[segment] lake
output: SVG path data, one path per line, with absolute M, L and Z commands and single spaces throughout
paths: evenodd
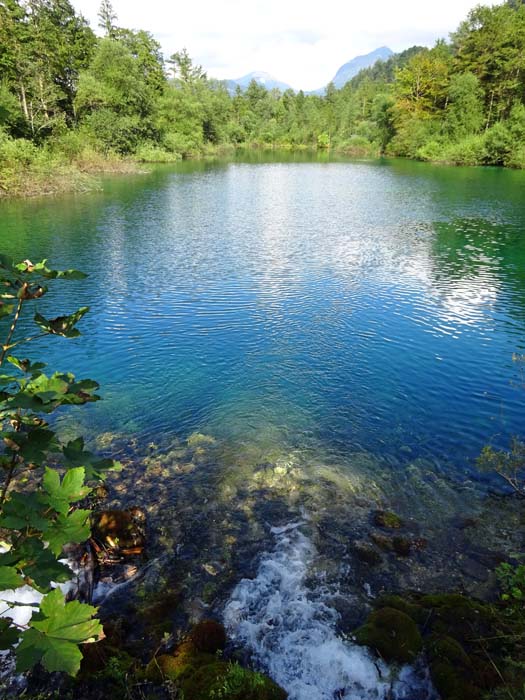
M 63 312 L 88 304 L 92 311 L 82 322 L 82 340 L 49 339 L 31 350 L 56 368 L 99 380 L 104 401 L 59 418 L 63 432 L 82 431 L 129 455 L 134 451 L 146 466 L 130 468 L 127 497 L 165 504 L 156 521 L 177 520 L 181 505 L 213 504 L 216 529 L 206 540 L 206 557 L 233 527 L 242 550 L 232 555 L 234 572 L 209 605 L 222 605 L 241 575 L 266 578 L 257 565 L 262 551 L 298 559 L 309 569 L 320 555 L 324 574 L 340 581 L 342 555 L 333 543 L 361 536 L 372 506 L 387 503 L 418 524 L 436 548 L 420 555 L 427 574 L 403 574 L 403 583 L 424 586 L 435 580 L 451 536 L 438 527 L 464 510 L 485 508 L 484 493 L 500 489 L 498 480 L 478 472 L 474 461 L 485 443 L 505 448 L 512 436 L 524 433 L 525 399 L 520 364 L 512 356 L 525 354 L 525 173 L 499 169 L 451 168 L 404 161 L 355 162 L 304 155 L 190 163 L 156 168 L 149 174 L 105 179 L 103 192 L 50 199 L 0 202 L 0 250 L 22 260 L 48 258 L 52 266 L 80 268 L 90 276 L 84 283 L 67 283 L 44 300 L 44 310 Z M 355 595 L 364 588 L 359 568 L 349 585 Z M 296 523 L 302 532 L 283 541 L 283 527 Z M 276 667 L 273 675 L 292 688 L 290 678 Z M 309 698 L 305 679 L 293 698 Z M 166 545 L 168 549 L 185 528 L 179 524 Z M 323 685 L 311 697 L 331 697 Z M 393 561 L 384 577 L 400 575 Z M 303 575 L 295 594 L 302 597 L 306 583 Z M 167 457 L 152 467 L 153 452 Z M 443 575 L 452 581 L 454 559 Z M 263 665 L 271 669 L 273 661 L 260 653 Z

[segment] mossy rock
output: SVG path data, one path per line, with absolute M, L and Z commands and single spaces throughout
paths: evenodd
M 356 642 L 374 649 L 387 661 L 393 661 L 401 663 L 407 663 L 413 661 L 422 648 L 423 644 L 421 635 L 417 626 L 413 619 L 403 612 L 394 608 L 385 607 L 371 613 L 366 623 L 355 632 Z
M 180 683 L 185 698 L 193 700 L 286 700 L 287 693 L 267 677 L 243 668 L 239 664 L 218 661 L 200 668 Z
M 226 645 L 226 633 L 223 625 L 213 620 L 203 620 L 194 627 L 190 634 L 190 638 L 198 651 L 213 654 L 224 649 Z
M 445 594 L 441 595 L 428 595 L 421 597 L 419 603 L 431 613 L 432 632 L 452 637 L 462 643 L 476 637 L 491 635 L 496 621 L 494 613 L 490 606 L 475 600 L 459 594 Z
M 374 606 L 378 609 L 387 607 L 395 609 L 405 614 L 417 623 L 423 625 L 427 620 L 430 612 L 415 602 L 406 599 L 400 595 L 386 595 L 377 599 Z
M 216 441 L 214 437 L 197 432 L 194 432 L 188 437 L 187 442 L 188 446 L 192 448 L 215 445 Z
M 460 643 L 456 640 L 448 636 L 438 636 L 434 635 L 429 638 L 426 647 L 433 682 L 443 700 L 478 700 L 486 692 L 477 686 L 475 674 L 472 667 L 472 661 Z
M 388 529 L 399 529 L 404 525 L 401 519 L 398 515 L 391 511 L 380 510 L 376 510 L 373 515 L 373 521 L 376 526 L 382 527 Z
M 448 636 L 443 636 L 433 635 L 427 640 L 426 647 L 428 656 L 431 661 L 435 659 L 447 660 L 451 663 L 466 669 L 472 669 L 472 664 L 470 658 L 461 644 L 456 640 Z
M 432 680 L 442 700 L 480 700 L 486 693 L 471 682 L 463 677 L 461 672 L 456 669 L 450 662 L 437 659 L 430 664 Z
M 409 539 L 404 537 L 399 536 L 395 536 L 392 540 L 393 549 L 398 556 L 406 557 L 410 556 L 412 545 Z
M 146 605 L 141 602 L 138 607 L 137 614 L 138 618 L 147 628 L 151 635 L 158 638 L 162 637 L 164 633 L 170 633 L 173 628 L 173 618 L 181 602 L 182 596 L 179 591 L 167 591 L 155 597 L 152 602 L 148 601 Z
M 179 645 L 173 654 L 166 654 L 153 658 L 146 667 L 145 675 L 148 680 L 157 682 L 161 682 L 166 679 L 173 680 L 179 680 L 184 677 L 192 675 L 200 668 L 207 665 L 216 663 L 217 659 L 213 654 L 207 654 L 198 651 L 192 641 L 188 640 Z

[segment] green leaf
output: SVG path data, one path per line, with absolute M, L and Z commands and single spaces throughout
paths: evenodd
M 110 471 L 119 471 L 123 468 L 121 464 L 110 459 L 102 459 L 88 451 L 84 450 L 84 441 L 82 437 L 70 442 L 63 448 L 63 452 L 67 465 L 72 467 L 85 466 L 85 477 L 86 481 L 99 480 L 103 480 L 106 476 L 105 472 Z
M 71 570 L 67 565 L 60 563 L 50 549 L 44 548 L 44 544 L 40 539 L 32 537 L 23 540 L 21 544 L 4 554 L 0 555 L 0 565 L 10 566 L 15 568 L 36 587 L 43 592 L 49 590 L 51 581 L 62 582 L 71 580 Z
M 15 409 L 22 409 L 37 412 L 51 413 L 59 406 L 66 404 L 73 405 L 80 405 L 99 400 L 99 396 L 94 393 L 99 385 L 92 380 L 86 380 L 76 381 L 74 375 L 70 373 L 56 373 L 49 377 L 39 372 L 26 381 L 22 382 L 22 389 L 13 395 L 3 396 L 0 402 L 0 413 Z
M 34 374 L 39 372 L 46 367 L 46 364 L 41 362 L 31 363 L 29 359 L 19 359 L 13 356 L 7 356 L 7 361 L 16 367 L 21 371 L 25 373 L 29 373 Z
M 39 463 L 43 461 L 48 452 L 58 451 L 59 445 L 53 431 L 39 427 L 35 427 L 27 432 L 23 431 L 6 433 L 3 436 L 4 441 L 9 448 L 13 450 L 29 464 Z
M 79 271 L 71 269 L 63 271 L 51 270 L 46 267 L 47 260 L 44 260 L 33 267 L 33 271 L 39 274 L 43 277 L 50 279 L 79 280 L 86 279 L 87 275 Z
M 89 311 L 89 307 L 82 307 L 72 314 L 65 316 L 61 316 L 54 319 L 47 319 L 37 312 L 34 318 L 35 323 L 43 330 L 47 333 L 69 338 L 77 337 L 81 334 L 75 327 L 82 317 Z
M 102 627 L 99 621 L 92 618 L 96 611 L 94 607 L 74 601 L 66 604 L 64 596 L 59 589 L 55 589 L 42 599 L 39 618 L 30 620 L 30 628 L 22 634 L 22 640 L 16 651 L 18 672 L 28 670 L 40 661 L 49 672 L 64 671 L 74 676 L 78 672 L 82 656 L 77 645 L 100 638 L 102 634 Z
M 2 515 L 0 518 L 0 527 L 11 529 L 21 530 L 28 527 L 41 530 L 49 524 L 48 518 L 43 517 L 43 509 L 38 497 L 35 493 L 22 494 L 14 491 L 4 505 Z
M 90 493 L 91 489 L 84 484 L 85 472 L 84 467 L 78 467 L 70 470 L 66 473 L 61 482 L 58 473 L 54 470 L 46 467 L 43 479 L 43 487 L 47 493 L 41 495 L 41 500 L 59 513 L 66 515 L 70 507 L 70 504 L 81 499 Z
M 15 628 L 11 626 L 11 622 L 9 618 L 0 618 L 0 650 L 6 650 L 12 648 L 17 642 L 20 636 L 19 631 Z
M 49 590 L 51 581 L 64 582 L 71 579 L 71 568 L 57 561 L 56 557 L 49 549 L 45 549 L 42 540 L 33 537 L 24 540 L 8 552 L 0 555 L 0 566 L 8 566 L 17 570 L 24 578 L 41 591 Z
M 89 521 L 90 511 L 88 510 L 79 509 L 74 511 L 68 515 L 61 514 L 53 521 L 48 521 L 42 530 L 44 538 L 49 544 L 49 549 L 57 556 L 59 556 L 65 544 L 82 542 L 88 539 L 91 533 Z
M 15 589 L 21 586 L 26 582 L 20 577 L 15 568 L 6 566 L 0 566 L 0 590 L 8 590 Z

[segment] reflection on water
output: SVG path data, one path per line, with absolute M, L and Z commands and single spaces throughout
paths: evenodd
M 143 176 L 108 181 L 105 194 L 43 201 L 3 203 L 0 230 L 3 251 L 19 257 L 49 257 L 54 264 L 79 267 L 91 275 L 87 283 L 69 286 L 66 307 L 89 303 L 94 311 L 84 324 L 85 339 L 67 345 L 67 367 L 101 380 L 106 400 L 77 419 L 88 422 L 82 427 L 132 433 L 147 441 L 162 435 L 187 435 L 197 428 L 231 443 L 272 442 L 287 446 L 314 442 L 340 460 L 350 450 L 365 449 L 403 465 L 405 455 L 437 460 L 453 474 L 462 475 L 487 439 L 502 445 L 522 428 L 523 399 L 513 386 L 512 353 L 523 351 L 525 266 L 523 174 L 493 170 L 437 168 L 410 163 L 270 162 L 256 162 L 182 164 Z M 59 342 L 41 348 L 54 366 L 63 368 L 65 347 Z

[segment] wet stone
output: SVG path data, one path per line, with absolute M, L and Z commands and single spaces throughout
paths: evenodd
M 378 532 L 372 532 L 370 535 L 371 540 L 381 549 L 384 551 L 392 551 L 393 547 L 392 538 L 382 533 Z
M 460 562 L 460 568 L 462 573 L 470 578 L 480 581 L 485 581 L 489 578 L 489 573 L 486 567 L 476 560 L 469 557 L 463 557 Z
M 359 560 L 372 566 L 378 565 L 382 562 L 382 558 L 379 552 L 371 545 L 365 542 L 359 541 L 355 541 L 353 544 L 353 550 Z
M 373 514 L 373 521 L 374 525 L 388 529 L 400 529 L 403 524 L 401 518 L 396 514 L 390 511 L 380 510 L 376 510 Z
M 392 545 L 394 550 L 397 555 L 403 557 L 407 557 L 410 555 L 412 546 L 410 540 L 404 537 L 395 536 L 392 540 Z

